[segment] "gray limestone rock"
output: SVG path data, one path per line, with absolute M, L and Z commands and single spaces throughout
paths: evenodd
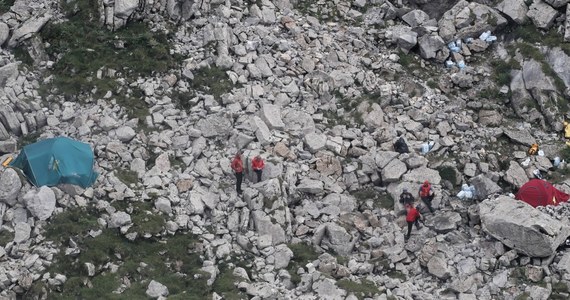
M 285 124 L 283 122 L 281 115 L 281 111 L 279 107 L 275 105 L 270 104 L 266 104 L 261 107 L 261 114 L 260 116 L 262 120 L 266 123 L 269 128 L 274 129 L 282 130 L 285 128 Z
M 8 43 L 8 47 L 15 47 L 21 42 L 29 38 L 38 32 L 53 16 L 49 14 L 44 14 L 46 15 L 32 17 L 27 20 L 14 30 L 13 29 L 11 37 Z
M 125 212 L 116 212 L 112 214 L 111 213 L 110 219 L 108 222 L 108 227 L 111 228 L 116 228 L 121 227 L 127 225 L 131 223 L 131 216 Z
M 22 187 L 22 183 L 18 174 L 14 169 L 10 168 L 4 169 L 0 177 L 0 201 L 12 206 L 17 203 L 17 197 L 19 192 Z
M 220 114 L 210 115 L 206 118 L 202 118 L 197 122 L 196 126 L 201 132 L 203 136 L 207 138 L 216 137 L 222 138 L 226 136 L 230 131 L 232 126 L 231 119 L 224 115 Z
M 23 199 L 27 209 L 29 210 L 32 215 L 40 220 L 46 220 L 50 218 L 52 214 L 55 209 L 56 203 L 56 198 L 54 193 L 52 189 L 46 186 L 42 186 L 37 190 L 31 190 L 24 195 Z
M 29 224 L 24 222 L 18 222 L 14 227 L 14 239 L 13 241 L 18 244 L 18 243 L 22 243 L 27 241 L 30 237 L 31 232 L 31 228 Z
M 447 264 L 446 260 L 439 255 L 433 255 L 427 264 L 428 272 L 433 275 L 440 279 L 446 279 L 450 277 L 451 273 Z
M 3 22 L 0 22 L 0 47 L 6 42 L 9 36 L 10 31 L 9 28 L 7 24 Z
M 394 159 L 388 163 L 381 171 L 382 179 L 385 182 L 394 182 L 398 181 L 401 177 L 401 176 L 405 174 L 407 170 L 407 168 L 406 164 L 401 161 L 397 159 Z
M 519 188 L 526 183 L 529 179 L 524 169 L 515 161 L 510 161 L 510 165 L 508 169 L 505 174 L 504 179 L 518 189 Z
M 512 19 L 518 24 L 523 24 L 526 22 L 527 18 L 528 7 L 524 0 L 504 0 L 497 5 L 497 9 Z
M 148 284 L 146 292 L 145 292 L 148 297 L 155 299 L 155 298 L 164 297 L 168 296 L 169 292 L 167 287 L 159 282 L 158 282 L 154 280 L 150 280 L 152 281 Z
M 324 189 L 324 185 L 322 181 L 314 180 L 305 178 L 305 179 L 300 180 L 302 181 L 297 185 L 297 189 L 301 192 L 312 194 L 318 194 L 322 193 Z
M 324 148 L 325 148 L 327 137 L 326 135 L 317 133 L 313 132 L 308 134 L 304 136 L 304 142 L 308 149 L 311 153 L 315 153 L 320 150 Z
M 555 20 L 559 14 L 557 10 L 553 8 L 549 5 L 540 0 L 535 0 L 530 6 L 527 15 L 532 21 L 535 25 L 537 27 L 541 29 L 549 29 L 553 24 Z
M 470 184 L 474 186 L 475 190 L 475 197 L 482 200 L 493 194 L 502 192 L 502 188 L 488 177 L 484 174 L 477 175 L 479 176 L 474 177 L 469 180 Z
M 441 50 L 445 46 L 445 42 L 440 36 L 436 35 L 424 35 L 418 39 L 418 42 L 420 50 L 420 54 L 422 58 L 427 59 L 431 59 L 436 57 L 437 51 Z
M 479 204 L 479 208 L 482 226 L 483 230 L 509 247 L 516 250 L 518 252 L 531 257 L 547 257 L 553 254 L 556 250 L 570 235 L 570 227 L 558 221 L 543 213 L 524 202 L 505 196 L 501 196 L 495 199 L 489 199 L 484 201 Z
M 529 131 L 524 129 L 520 129 L 504 128 L 503 131 L 506 136 L 513 141 L 530 147 L 533 143 L 537 143 L 536 142 L 535 138 L 531 135 Z
M 252 220 L 256 230 L 260 235 L 269 235 L 272 237 L 272 241 L 273 245 L 278 245 L 286 242 L 287 240 L 285 232 L 281 226 L 272 222 L 269 216 L 262 211 L 258 210 L 252 211 Z

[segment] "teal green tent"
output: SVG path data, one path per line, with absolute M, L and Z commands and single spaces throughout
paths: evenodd
M 89 145 L 66 137 L 58 137 L 43 140 L 26 146 L 23 148 L 18 156 L 10 165 L 20 169 L 35 186 L 53 186 L 64 183 L 73 184 L 85 188 L 92 185 L 99 174 L 93 170 L 94 160 L 93 152 Z

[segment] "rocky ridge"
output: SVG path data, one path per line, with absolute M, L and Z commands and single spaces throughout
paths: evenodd
M 301 8 L 305 2 L 273 1 L 156 1 L 130 1 L 100 2 L 101 23 L 114 31 L 139 18 L 157 31 L 174 22 L 172 51 L 186 58 L 182 68 L 128 82 L 142 91 L 150 113 L 142 122 L 125 114 L 125 108 L 117 105 L 112 91 L 85 104 L 53 94 L 46 103 L 38 91 L 53 64 L 35 34 L 48 22 L 64 21 L 58 2 L 17 1 L 0 18 L 1 69 L 0 149 L 9 156 L 18 150 L 17 138 L 41 131 L 41 137 L 67 135 L 92 144 L 101 176 L 93 187 L 84 190 L 69 186 L 34 188 L 9 167 L 0 174 L 0 210 L 2 230 L 14 235 L 0 250 L 0 295 L 13 298 L 29 291 L 35 282 L 45 283 L 44 296 L 66 287 L 67 275 L 46 272 L 61 252 L 70 258 L 84 250 L 73 239 L 65 240 L 65 250 L 45 238 L 51 219 L 75 207 L 94 207 L 99 216 L 87 238 L 95 239 L 102 230 L 116 230 L 126 240 L 139 242 L 190 232 L 199 239 L 202 268 L 212 286 L 220 274 L 220 265 L 233 257 L 255 256 L 249 271 L 234 265 L 236 288 L 254 299 L 394 299 L 513 299 L 524 294 L 532 299 L 546 299 L 551 295 L 568 297 L 568 251 L 556 251 L 568 235 L 568 204 L 531 211 L 528 223 L 520 223 L 515 208 L 494 216 L 496 206 L 512 200 L 500 195 L 522 186 L 537 168 L 553 179 L 566 167 L 555 168 L 550 161 L 564 152 L 556 130 L 561 129 L 567 95 L 568 79 L 564 68 L 568 55 L 560 48 L 534 44 L 539 54 L 528 58 L 521 41 L 488 42 L 476 38 L 485 31 L 497 32 L 529 19 L 537 29 L 567 28 L 565 1 L 503 1 L 495 6 L 460 0 L 439 16 L 422 9 L 424 2 L 357 1 Z M 426 216 L 425 226 L 405 244 L 400 204 L 385 199 L 397 199 L 403 188 L 414 190 L 427 178 L 435 185 L 437 214 Z M 203 91 L 188 100 L 193 106 L 186 110 L 176 106 L 175 94 L 189 91 L 196 76 L 205 67 L 222 68 L 235 88 L 218 98 Z M 268 160 L 262 183 L 252 184 L 253 174 L 248 168 L 243 199 L 235 193 L 229 162 L 236 150 L 244 148 L 246 161 L 260 152 Z M 138 231 L 134 204 L 151 203 L 148 213 L 165 217 L 165 225 L 156 233 Z M 485 56 L 518 63 L 519 69 L 511 69 L 508 83 L 498 86 L 492 65 L 478 64 Z M 172 294 L 167 283 L 151 279 L 143 282 L 147 296 L 158 299 Z M 294 246 L 302 242 L 315 247 L 319 257 L 295 266 Z M 120 265 L 86 262 L 87 279 L 122 269 Z M 474 186 L 479 203 L 453 197 L 463 182 Z M 13 54 L 13 47 L 25 46 L 37 67 L 23 67 Z M 496 228 L 522 228 L 537 238 L 526 242 Z M 393 151 L 393 142 L 403 135 L 413 151 L 401 154 Z M 373 292 L 361 294 L 341 282 L 372 283 Z M 524 150 L 537 140 L 546 155 L 528 157 Z M 447 48 L 448 42 L 474 37 L 456 53 Z M 442 67 L 448 59 L 467 63 L 464 69 Z M 125 170 L 135 175 L 135 181 L 126 183 L 117 170 Z M 116 293 L 127 292 L 133 283 L 122 281 Z M 421 145 L 432 140 L 431 150 L 422 156 Z M 563 176 L 557 186 L 569 192 L 568 183 Z M 495 90 L 499 93 L 482 98 L 482 91 Z

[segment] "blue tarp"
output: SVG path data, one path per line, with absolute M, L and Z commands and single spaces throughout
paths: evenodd
M 64 183 L 72 184 L 80 186 L 84 188 L 91 186 L 96 180 L 98 173 L 93 170 L 94 160 L 93 151 L 89 145 L 66 137 L 57 137 L 39 141 L 33 144 L 28 145 L 23 148 L 18 156 L 10 165 L 17 168 L 21 169 L 31 182 L 36 186 L 53 186 Z

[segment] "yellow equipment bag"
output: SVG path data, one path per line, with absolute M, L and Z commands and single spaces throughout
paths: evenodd
M 538 148 L 538 144 L 534 143 L 534 145 L 533 143 L 529 149 L 528 148 L 528 153 L 529 155 L 533 155 L 537 154 L 538 150 L 539 150 Z
M 570 123 L 569 123 L 565 121 L 564 122 L 564 134 L 565 138 L 570 139 Z

